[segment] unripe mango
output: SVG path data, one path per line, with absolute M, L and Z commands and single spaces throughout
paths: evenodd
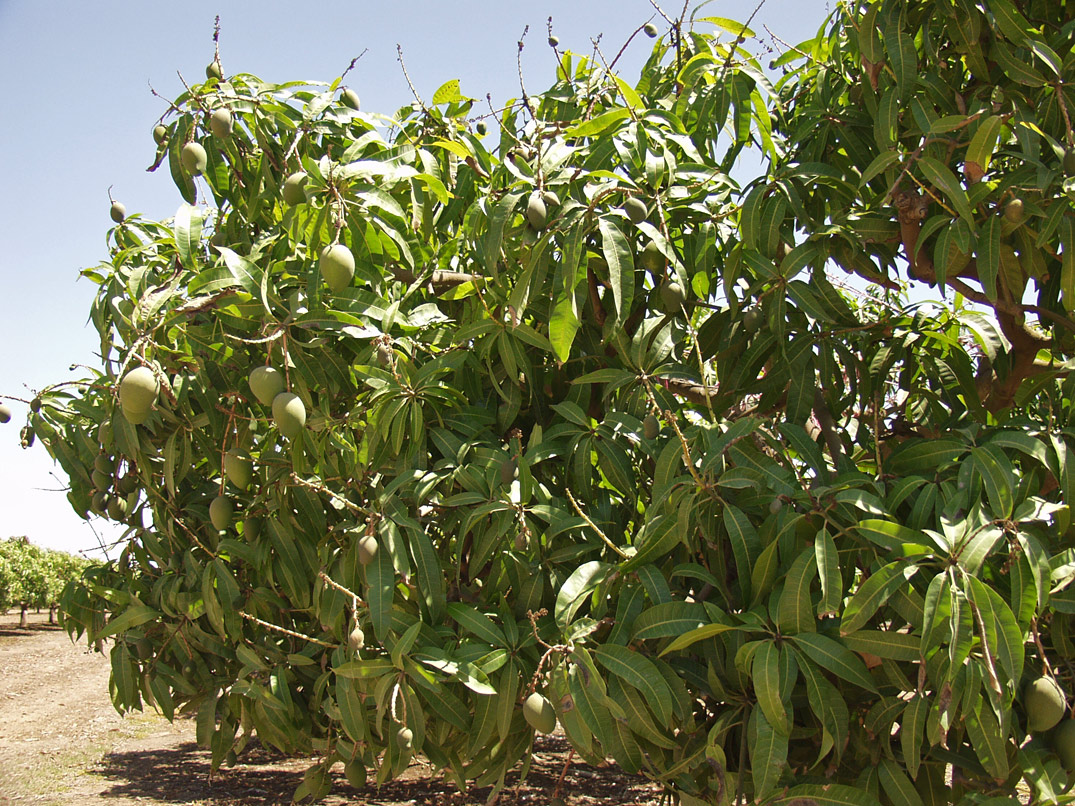
M 354 276 L 355 268 L 355 262 L 352 252 L 345 245 L 337 243 L 323 249 L 319 261 L 320 272 L 329 287 L 334 293 L 338 293 L 349 286 Z
M 210 520 L 214 528 L 218 531 L 223 531 L 229 528 L 231 524 L 234 511 L 234 506 L 230 499 L 222 495 L 217 495 L 210 504 L 209 509 Z
M 282 392 L 273 399 L 272 405 L 273 419 L 281 434 L 290 439 L 294 439 L 302 433 L 306 422 L 306 411 L 302 400 L 295 394 L 288 392 Z
M 1044 732 L 1052 728 L 1063 718 L 1067 706 L 1065 694 L 1053 677 L 1041 676 L 1030 682 L 1025 690 L 1023 703 L 1027 714 L 1029 730 L 1034 733 Z
M 556 716 L 551 702 L 540 693 L 534 692 L 525 701 L 523 707 L 524 716 L 528 724 L 538 732 L 545 734 L 551 733 L 556 728 Z
M 265 366 L 259 366 L 251 372 L 248 382 L 251 390 L 258 401 L 264 405 L 271 405 L 277 395 L 284 391 L 286 387 L 284 375 L 273 367 Z
M 185 144 L 180 154 L 180 161 L 183 168 L 189 173 L 195 176 L 201 175 L 204 171 L 207 165 L 207 154 L 203 146 L 195 141 Z

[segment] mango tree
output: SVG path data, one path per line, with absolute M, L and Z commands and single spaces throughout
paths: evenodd
M 70 478 L 72 507 L 128 524 L 128 547 L 67 592 L 68 627 L 110 641 L 116 707 L 192 713 L 215 766 L 234 759 L 253 735 L 282 751 L 316 757 L 295 797 L 324 796 L 338 762 L 354 786 L 390 781 L 419 753 L 460 786 L 503 786 L 508 769 L 528 765 L 535 732 L 560 724 L 579 757 L 613 760 L 662 784 L 683 803 L 939 803 L 1012 798 L 1023 783 L 1040 802 L 1062 799 L 1075 758 L 1067 701 L 1072 685 L 1075 555 L 1069 504 L 1075 479 L 1070 363 L 1075 345 L 1075 140 L 1071 126 L 1075 11 L 1057 0 L 848 0 L 815 35 L 762 66 L 751 28 L 714 16 L 666 21 L 638 80 L 626 81 L 610 63 L 559 50 L 554 84 L 487 114 L 453 80 L 386 119 L 360 111 L 356 91 L 334 83 L 271 83 L 212 64 L 207 79 L 176 99 L 154 129 L 158 169 L 170 175 L 184 203 L 163 223 L 121 210 L 107 261 L 84 274 L 100 285 L 91 313 L 106 361 L 75 393 L 51 391 L 30 425 Z M 745 148 L 760 152 L 766 168 L 745 184 L 728 177 Z

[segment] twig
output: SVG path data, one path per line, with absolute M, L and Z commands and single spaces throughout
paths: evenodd
M 581 509 L 569 488 L 565 488 L 566 495 L 576 512 L 597 534 L 608 546 L 622 558 L 627 559 L 629 555 L 611 541 L 604 533 Z
M 244 611 L 238 611 L 242 617 L 254 622 L 263 627 L 293 637 L 310 642 L 332 649 L 337 648 L 338 644 L 332 644 L 310 636 L 267 622 L 249 614 Z
M 354 592 L 334 581 L 323 571 L 321 571 L 318 576 L 322 580 L 329 586 L 350 597 L 355 602 L 357 608 L 357 603 L 362 601 L 360 597 Z

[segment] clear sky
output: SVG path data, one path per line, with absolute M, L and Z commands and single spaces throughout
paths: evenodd
M 87 523 L 72 512 L 63 493 L 63 477 L 42 446 L 21 450 L 18 435 L 28 407 L 9 398 L 30 399 L 36 389 L 74 377 L 70 364 L 96 364 L 97 333 L 85 323 L 96 286 L 77 275 L 106 257 L 105 235 L 110 226 L 108 189 L 133 212 L 160 219 L 172 216 L 182 201 L 166 170 L 147 174 L 155 152 L 150 130 L 167 106 L 150 88 L 170 99 L 183 91 L 177 72 L 200 81 L 213 54 L 213 16 L 221 14 L 221 59 L 225 73 L 250 72 L 270 81 L 305 79 L 332 82 L 356 55 L 364 54 L 345 82 L 360 94 L 363 110 L 390 114 L 413 99 L 395 57 L 398 43 L 418 92 L 427 98 L 445 81 L 458 77 L 465 95 L 502 102 L 519 94 L 515 43 L 529 24 L 522 64 L 529 93 L 551 85 L 556 61 L 546 42 L 548 16 L 563 48 L 589 55 L 592 37 L 601 36 L 602 49 L 610 59 L 638 26 L 653 18 L 663 34 L 667 27 L 647 0 L 401 0 L 373 3 L 363 0 L 299 3 L 262 0 L 255 4 L 187 0 L 184 4 L 110 1 L 48 3 L 32 0 L 0 0 L 0 72 L 8 81 L 0 134 L 4 187 L 0 202 L 0 396 L 13 410 L 12 422 L 0 426 L 0 538 L 22 534 L 41 545 L 72 551 L 89 550 L 120 535 L 106 520 Z M 792 45 L 813 36 L 833 6 L 825 0 L 767 0 L 751 26 L 774 48 L 764 26 Z M 710 0 L 698 14 L 746 20 L 757 1 Z M 621 60 L 619 72 L 632 83 L 652 43 L 639 35 Z M 670 17 L 680 12 L 681 0 L 662 0 Z

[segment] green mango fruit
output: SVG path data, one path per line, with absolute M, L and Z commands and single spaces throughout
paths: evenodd
M 223 531 L 229 528 L 232 522 L 234 511 L 234 506 L 231 500 L 223 495 L 217 495 L 210 504 L 209 509 L 210 520 L 214 528 L 218 531 Z
M 281 434 L 290 439 L 294 439 L 301 434 L 306 422 L 306 411 L 302 400 L 295 394 L 288 392 L 282 392 L 273 399 L 272 406 L 273 419 Z
M 680 311 L 687 298 L 686 292 L 682 285 L 675 281 L 669 281 L 662 284 L 660 290 L 660 295 L 663 307 L 666 312 L 672 314 Z
M 362 761 L 356 759 L 346 763 L 344 769 L 345 776 L 349 784 L 356 789 L 363 789 L 366 785 L 368 772 Z
M 126 214 L 126 208 L 121 202 L 113 201 L 110 210 L 110 218 L 116 223 L 121 223 L 125 220 Z
M 541 230 L 545 227 L 547 218 L 547 213 L 545 204 L 540 195 L 535 192 L 529 199 L 526 212 L 526 217 L 531 227 L 535 230 Z
M 349 88 L 343 90 L 341 97 L 341 103 L 355 111 L 360 110 L 360 101 L 359 97 L 355 91 Z
M 308 178 L 307 172 L 301 171 L 297 171 L 288 176 L 283 185 L 282 190 L 282 196 L 286 204 L 293 206 L 306 202 L 305 188 Z
M 660 429 L 660 423 L 658 419 L 653 413 L 648 413 L 643 421 L 643 431 L 644 437 L 648 440 L 653 440 L 658 436 Z
M 655 242 L 651 241 L 646 244 L 640 257 L 640 262 L 643 268 L 651 272 L 656 272 L 660 271 L 664 268 L 666 261 L 665 257 L 657 246 Z
M 357 544 L 358 556 L 359 561 L 363 566 L 367 566 L 373 561 L 377 554 L 379 548 L 379 544 L 374 536 L 366 534 L 359 539 Z
M 233 129 L 233 118 L 229 109 L 222 108 L 214 111 L 210 117 L 210 128 L 214 136 L 220 139 L 228 138 L 231 134 Z
M 263 405 L 271 405 L 276 396 L 287 389 L 283 373 L 270 366 L 259 366 L 252 371 L 248 380 L 250 388 L 256 399 Z
M 124 412 L 131 420 L 131 415 L 146 414 L 155 402 L 159 393 L 159 382 L 153 370 L 144 366 L 133 369 L 126 373 L 120 383 L 119 397 Z
M 194 142 L 190 142 L 185 145 L 181 151 L 180 156 L 180 162 L 183 168 L 189 173 L 195 176 L 201 175 L 204 171 L 207 165 L 207 154 L 204 148 L 200 143 Z
M 356 652 L 364 647 L 365 643 L 364 642 L 365 637 L 363 632 L 360 627 L 356 625 L 349 634 L 347 640 L 347 646 L 351 651 Z
M 355 268 L 355 262 L 352 252 L 345 245 L 337 243 L 327 247 L 322 250 L 319 262 L 319 266 L 322 277 L 333 292 L 338 293 L 349 286 L 354 276 Z
M 1067 705 L 1065 694 L 1057 682 L 1051 677 L 1043 676 L 1029 682 L 1024 692 L 1023 703 L 1027 714 L 1029 731 L 1035 733 L 1047 731 L 1053 727 L 1063 718 Z
M 649 210 L 647 204 L 641 199 L 633 196 L 624 201 L 623 209 L 628 218 L 634 223 L 638 224 L 646 220 L 649 214 Z
M 524 716 L 528 724 L 536 731 L 545 734 L 551 733 L 556 728 L 556 716 L 551 702 L 542 694 L 534 692 L 525 701 L 523 707 Z
M 1053 733 L 1051 739 L 1052 745 L 1064 768 L 1070 773 L 1075 773 L 1075 719 L 1066 719 L 1061 722 Z
M 248 489 L 252 476 L 252 461 L 236 449 L 232 449 L 225 454 L 224 461 L 225 474 L 229 482 L 238 488 L 244 490 Z

